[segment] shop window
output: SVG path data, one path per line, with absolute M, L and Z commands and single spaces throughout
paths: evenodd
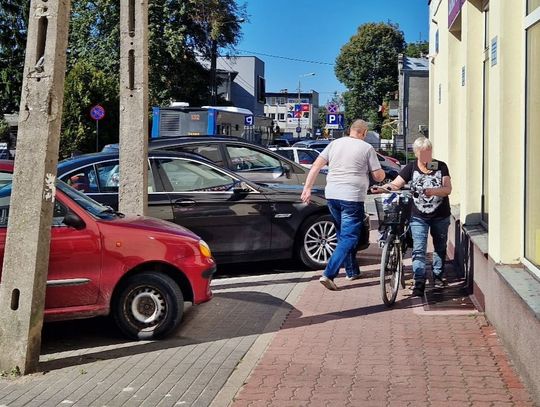
M 538 114 L 540 108 L 540 23 L 539 21 L 527 30 L 527 87 L 526 104 L 527 108 L 526 115 L 526 153 L 525 196 L 525 257 L 536 266 L 540 266 L 540 179 L 538 175 L 540 171 L 540 137 L 540 118 Z

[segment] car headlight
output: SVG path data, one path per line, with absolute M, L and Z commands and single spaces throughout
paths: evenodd
M 208 258 L 212 257 L 211 250 L 207 243 L 205 241 L 201 240 L 199 242 L 199 248 L 201 253 L 204 257 L 208 257 Z

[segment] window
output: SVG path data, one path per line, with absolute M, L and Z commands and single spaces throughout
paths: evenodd
M 93 165 L 91 165 L 80 169 L 79 169 L 65 176 L 61 177 L 62 180 L 75 189 L 85 193 L 94 193 L 99 192 L 96 173 Z
M 203 156 L 217 165 L 222 167 L 225 165 L 223 159 L 220 149 L 220 145 L 205 144 L 203 145 L 195 145 L 181 146 L 180 149 L 176 147 L 171 147 L 170 150 L 174 150 L 183 151 L 194 153 Z
M 258 76 L 257 85 L 257 101 L 261 103 L 264 103 L 265 99 L 265 78 Z
M 540 0 L 528 0 L 527 3 L 527 12 L 530 13 L 537 9 L 539 6 L 540 8 Z
M 178 192 L 216 192 L 231 191 L 235 182 L 233 178 L 222 172 L 203 163 L 181 159 L 158 159 L 158 165 L 161 169 L 164 184 L 167 191 Z
M 483 72 L 483 119 L 482 152 L 482 178 L 481 201 L 481 220 L 483 225 L 487 230 L 489 218 L 489 73 L 491 68 L 490 59 L 490 55 L 491 49 L 489 35 L 489 2 L 484 7 L 484 49 Z
M 285 121 L 285 113 L 279 113 L 278 116 L 278 120 L 281 121 Z
M 233 172 L 234 171 L 240 172 L 245 171 L 270 172 L 282 173 L 281 162 L 272 156 L 251 148 L 239 146 L 227 146 L 227 150 L 231 160 Z
M 294 161 L 294 155 L 292 150 L 281 150 L 279 149 L 275 152 L 282 156 L 290 160 Z
M 119 165 L 118 161 L 112 161 L 95 165 L 90 165 L 72 172 L 59 178 L 75 189 L 85 193 L 117 193 L 119 184 Z M 149 168 L 148 179 L 148 193 L 155 191 L 154 182 L 151 172 Z
M 0 227 L 6 228 L 8 224 L 11 193 L 11 187 L 7 187 L 3 192 L 4 192 L 0 198 Z M 57 200 L 54 200 L 52 226 L 63 226 L 63 220 L 68 211 L 66 207 Z
M 298 150 L 298 159 L 300 164 L 313 164 L 313 163 L 316 159 L 318 155 L 316 152 L 304 150 Z
M 55 226 L 64 226 L 63 222 L 64 218 L 68 212 L 68 211 L 67 207 L 66 207 L 57 200 L 55 200 L 54 204 L 52 225 Z
M 540 180 L 538 176 L 540 169 L 540 162 L 538 158 L 540 154 L 540 118 L 538 114 L 540 107 L 540 56 L 540 22 L 537 22 L 527 30 L 527 71 L 526 76 L 527 80 L 526 91 L 526 152 L 525 187 L 525 257 L 536 266 L 540 266 Z

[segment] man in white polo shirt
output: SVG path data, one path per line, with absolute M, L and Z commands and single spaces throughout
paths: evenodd
M 313 164 L 305 184 L 301 197 L 304 203 L 308 203 L 310 199 L 312 186 L 321 168 L 328 164 L 329 171 L 325 191 L 325 196 L 336 227 L 338 242 L 337 246 L 320 278 L 320 282 L 327 288 L 331 290 L 338 290 L 334 280 L 343 264 L 345 267 L 347 279 L 353 280 L 359 277 L 360 272 L 358 263 L 356 259 L 356 248 L 364 217 L 364 202 L 370 182 L 369 177 L 370 172 L 375 181 L 382 181 L 385 176 L 373 147 L 364 141 L 369 128 L 364 120 L 357 120 L 351 125 L 349 137 L 345 137 L 332 141 L 323 151 Z

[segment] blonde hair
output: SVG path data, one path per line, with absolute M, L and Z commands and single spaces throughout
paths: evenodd
M 420 151 L 431 149 L 433 148 L 431 141 L 427 138 L 423 136 L 421 136 L 416 139 L 413 144 L 413 151 L 415 154 L 419 152 Z

